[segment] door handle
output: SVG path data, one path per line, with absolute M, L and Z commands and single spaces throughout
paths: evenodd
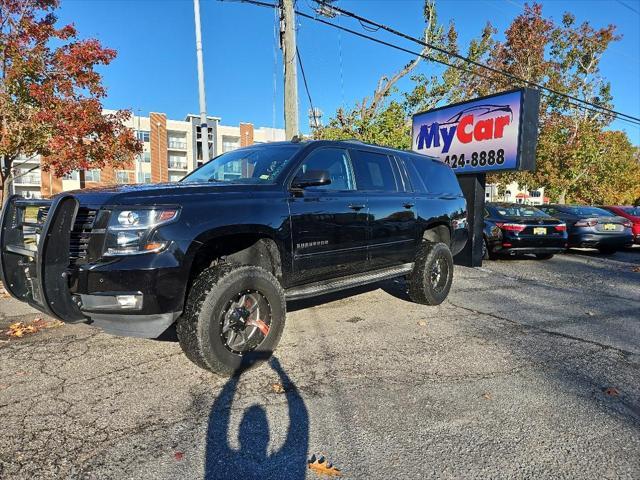
M 365 205 L 361 204 L 349 204 L 348 207 L 353 210 L 357 211 L 361 210 L 365 208 Z
M 407 209 L 413 208 L 415 204 L 413 203 L 405 203 L 404 202 L 403 207 Z

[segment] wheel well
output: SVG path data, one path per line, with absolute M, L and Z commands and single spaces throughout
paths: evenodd
M 275 241 L 271 238 L 254 234 L 234 234 L 212 239 L 202 244 L 196 252 L 191 268 L 189 282 L 189 288 L 194 279 L 205 269 L 222 262 L 235 263 L 242 265 L 255 265 L 263 268 L 282 281 L 282 275 L 281 260 L 279 251 Z
M 431 243 L 437 243 L 441 242 L 447 244 L 445 245 L 450 246 L 451 242 L 451 234 L 448 226 L 443 224 L 432 226 L 425 230 L 423 235 L 423 239 Z

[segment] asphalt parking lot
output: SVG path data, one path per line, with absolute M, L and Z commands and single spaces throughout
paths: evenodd
M 488 261 L 482 269 L 457 268 L 451 297 L 439 307 L 424 307 L 407 302 L 401 281 L 289 306 L 288 324 L 274 361 L 230 380 L 218 378 L 191 365 L 175 342 L 111 337 L 82 324 L 51 328 L 20 339 L 0 337 L 0 478 L 179 478 L 288 479 L 321 478 L 307 468 L 307 455 L 322 452 L 348 479 L 489 478 L 640 478 L 640 250 L 636 248 L 607 257 L 583 251 L 560 255 L 546 262 L 531 259 Z M 0 331 L 17 321 L 41 316 L 10 298 L 0 300 Z

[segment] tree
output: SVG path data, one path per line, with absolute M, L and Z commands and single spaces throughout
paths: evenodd
M 371 106 L 364 101 L 348 112 L 340 109 L 320 133 L 322 138 L 338 138 L 351 137 L 401 148 L 408 148 L 411 143 L 409 123 L 413 114 L 436 107 L 535 83 L 602 107 L 612 108 L 610 84 L 599 72 L 600 61 L 612 42 L 619 40 L 613 25 L 596 29 L 587 22 L 577 25 L 573 16 L 567 12 L 559 23 L 544 17 L 541 4 L 525 5 L 521 14 L 515 17 L 505 32 L 503 41 L 495 40 L 495 28 L 489 22 L 466 49 L 466 56 L 475 61 L 509 74 L 503 75 L 442 53 L 425 50 L 430 57 L 450 65 L 430 74 L 413 74 L 414 87 L 399 99 L 391 96 L 389 89 L 376 109 L 367 111 L 365 116 L 357 106 Z M 489 174 L 489 182 L 504 184 L 515 181 L 532 189 L 544 187 L 553 200 L 562 203 L 569 201 L 600 202 L 637 198 L 640 193 L 637 183 L 629 179 L 640 179 L 640 166 L 637 155 L 625 134 L 607 130 L 613 118 L 607 113 L 587 110 L 559 95 L 542 91 L 541 98 L 537 169 L 533 172 L 502 172 Z M 458 44 L 458 35 L 453 23 L 446 29 L 438 24 L 434 5 L 429 3 L 429 27 L 426 31 L 431 42 L 451 52 L 464 51 Z
M 94 39 L 79 40 L 73 24 L 57 28 L 55 12 L 59 0 L 0 0 L 0 186 L 4 199 L 7 182 L 11 178 L 15 160 L 22 156 L 29 157 L 41 155 L 41 168 L 45 171 L 51 170 L 58 177 L 71 171 L 120 165 L 132 160 L 143 148 L 123 122 L 130 117 L 130 112 L 122 111 L 107 115 L 103 114 L 101 101 L 107 94 L 101 83 L 102 78 L 95 68 L 99 66 L 107 65 L 117 56 L 114 50 L 102 47 L 99 41 Z
M 380 78 L 372 96 L 363 98 L 350 110 L 339 108 L 334 117 L 329 120 L 328 125 L 314 129 L 314 137 L 318 139 L 357 139 L 368 142 L 399 148 L 409 148 L 411 143 L 409 131 L 410 127 L 402 104 L 396 101 L 388 102 L 389 97 L 395 90 L 396 83 L 415 69 L 423 58 L 432 50 L 428 47 L 424 47 L 419 55 L 390 77 L 384 76 Z M 438 44 L 443 41 L 443 28 L 437 22 L 435 4 L 433 0 L 424 0 L 423 14 L 426 25 L 423 34 L 424 43 L 432 42 Z

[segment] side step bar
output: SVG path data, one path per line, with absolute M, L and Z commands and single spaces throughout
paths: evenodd
M 285 291 L 286 300 L 297 300 L 334 292 L 346 289 L 365 285 L 405 275 L 413 269 L 413 263 L 408 263 L 402 265 L 349 276 L 338 279 L 319 282 L 309 284 L 290 288 Z

